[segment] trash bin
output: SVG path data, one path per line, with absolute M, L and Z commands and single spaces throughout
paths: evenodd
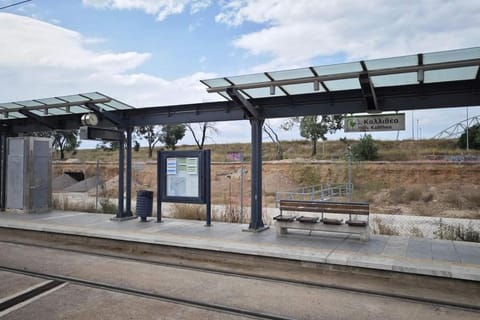
M 141 218 L 142 223 L 147 221 L 147 217 L 151 217 L 152 216 L 153 202 L 153 193 L 152 191 L 144 190 L 138 190 L 137 192 L 136 209 L 136 215 Z

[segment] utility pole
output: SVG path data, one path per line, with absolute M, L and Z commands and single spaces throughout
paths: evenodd
M 466 108 L 466 121 L 467 119 L 466 124 L 466 147 L 467 153 L 469 150 L 469 122 L 468 105 Z
M 419 119 L 417 119 L 417 140 L 421 139 L 420 138 L 419 131 Z
M 415 140 L 414 129 L 414 111 L 412 111 L 412 140 Z

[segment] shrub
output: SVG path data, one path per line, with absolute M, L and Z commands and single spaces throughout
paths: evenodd
M 477 231 L 475 231 L 471 222 L 469 223 L 468 227 L 459 224 L 457 225 L 453 225 L 443 224 L 440 220 L 440 225 L 437 231 L 434 232 L 435 237 L 439 239 L 461 241 L 480 242 L 480 233 Z
M 378 157 L 378 148 L 376 144 L 374 142 L 371 135 L 369 135 L 365 134 L 360 140 L 360 142 L 356 144 L 352 147 L 352 152 L 354 159 L 362 161 L 369 160 L 376 160 Z
M 468 129 L 468 138 L 469 148 L 474 149 L 479 149 L 480 151 L 480 123 L 475 125 L 465 130 L 465 131 L 460 137 L 458 141 L 459 148 L 466 149 L 467 145 L 467 131 Z
M 116 204 L 112 203 L 108 198 L 106 199 L 101 199 L 100 202 L 101 209 L 100 211 L 104 213 L 116 213 L 118 212 L 118 208 Z

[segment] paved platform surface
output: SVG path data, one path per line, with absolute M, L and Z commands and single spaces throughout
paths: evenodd
M 139 220 L 111 221 L 112 215 L 59 211 L 36 214 L 23 214 L 7 212 L 0 213 L 0 227 L 16 228 L 20 229 L 81 235 L 110 239 L 114 239 L 229 252 L 350 266 L 467 280 L 480 281 L 480 244 L 476 243 L 394 236 L 372 235 L 370 241 L 364 242 L 347 235 L 325 234 L 315 233 L 311 235 L 300 230 L 290 232 L 286 235 L 278 236 L 273 228 L 260 233 L 242 232 L 248 225 L 213 222 L 211 227 L 205 227 L 203 221 L 165 219 L 161 224 L 153 221 L 141 222 Z

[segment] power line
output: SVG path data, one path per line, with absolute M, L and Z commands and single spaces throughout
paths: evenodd
M 25 0 L 23 1 L 19 1 L 15 3 L 1 7 L 0 6 L 0 10 L 8 8 L 19 5 L 25 3 L 32 1 L 33 0 Z

